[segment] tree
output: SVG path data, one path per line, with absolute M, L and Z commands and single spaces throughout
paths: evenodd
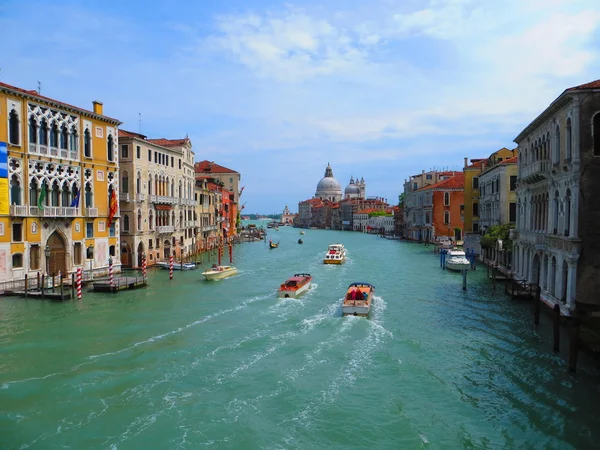
M 402 208 L 404 206 L 404 202 L 405 194 L 404 192 L 399 195 L 399 202 L 398 206 Z
M 510 230 L 515 228 L 515 224 L 506 224 L 502 225 L 497 225 L 490 227 L 482 237 L 480 242 L 481 248 L 494 248 L 498 240 L 503 240 L 503 249 L 508 250 L 512 249 L 512 241 L 509 237 Z

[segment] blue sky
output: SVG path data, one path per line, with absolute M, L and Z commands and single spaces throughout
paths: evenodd
M 0 81 L 33 90 L 41 80 L 42 94 L 90 109 L 92 100 L 103 101 L 106 114 L 124 121 L 123 128 L 138 132 L 138 113 L 142 113 L 142 132 L 152 138 L 190 136 L 198 160 L 209 159 L 242 172 L 246 212 L 280 212 L 287 203 L 295 212 L 298 201 L 311 197 L 328 161 L 343 188 L 352 175 L 366 178 L 367 194 L 395 201 L 407 176 L 434 167 L 461 170 L 464 157 L 485 157 L 502 146 L 513 148 L 513 138 L 566 88 L 600 78 L 600 4 L 594 0 L 510 0 L 500 1 L 440 0 L 371 0 L 278 2 L 261 0 L 84 2 L 1 0 L 0 21 L 6 44 L 0 54 Z

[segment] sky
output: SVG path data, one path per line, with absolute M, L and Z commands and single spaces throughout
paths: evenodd
M 0 24 L 5 36 L 0 59 L 0 81 L 27 89 L 36 89 L 41 82 L 41 94 L 91 110 L 93 100 L 103 101 L 105 114 L 123 121 L 122 129 L 140 132 L 151 138 L 179 138 L 189 135 L 197 160 L 211 160 L 242 173 L 244 212 L 272 213 L 282 211 L 286 203 L 295 213 L 299 201 L 312 197 L 329 161 L 343 190 L 351 176 L 365 178 L 368 196 L 380 196 L 395 204 L 407 177 L 433 168 L 461 171 L 464 158 L 486 157 L 501 147 L 515 148 L 513 139 L 566 88 L 600 78 L 600 3 L 596 0 L 369 0 L 276 2 L 264 0 L 180 1 L 106 1 L 100 2 L 0 0 Z

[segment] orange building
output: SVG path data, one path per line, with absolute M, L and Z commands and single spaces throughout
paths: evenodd
M 428 186 L 421 188 L 418 193 L 424 194 L 423 210 L 425 217 L 425 223 L 429 230 L 429 236 L 424 237 L 424 239 L 431 240 L 436 237 L 443 236 L 451 237 L 457 241 L 462 240 L 464 227 L 464 183 L 465 177 L 463 172 L 457 172 L 454 176 L 450 178 Z

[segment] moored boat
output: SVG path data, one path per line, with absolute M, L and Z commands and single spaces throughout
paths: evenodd
M 217 280 L 229 277 L 237 273 L 237 269 L 232 266 L 219 266 L 215 264 L 210 268 L 204 271 L 203 274 L 206 280 Z
M 296 298 L 308 290 L 311 284 L 312 278 L 310 274 L 304 273 L 299 273 L 290 278 L 283 283 L 280 287 L 278 291 L 278 297 L 283 298 Z
M 470 268 L 471 263 L 466 257 L 466 255 L 464 251 L 457 248 L 454 248 L 447 251 L 445 262 L 445 266 L 447 270 L 461 271 Z
M 328 250 L 323 259 L 324 264 L 341 264 L 345 261 L 347 253 L 345 248 L 343 244 L 335 244 L 329 245 Z
M 182 264 L 177 262 L 173 262 L 173 270 L 191 270 L 196 269 L 196 264 L 194 263 L 184 263 Z M 168 262 L 161 261 L 156 263 L 157 266 L 167 270 L 171 269 L 170 268 L 170 263 Z
M 342 304 L 342 315 L 345 316 L 350 315 L 367 317 L 370 311 L 375 288 L 372 284 L 364 282 L 356 282 L 350 284 L 348 288 Z

